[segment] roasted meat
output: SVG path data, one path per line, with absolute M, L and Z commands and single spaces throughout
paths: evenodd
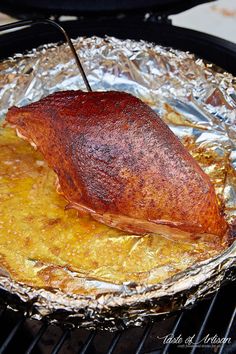
M 56 93 L 22 108 L 12 107 L 8 112 L 6 120 L 16 129 L 18 133 L 41 151 L 45 159 L 57 174 L 59 190 L 69 202 L 68 208 L 75 208 L 84 213 L 88 213 L 95 219 L 106 224 L 135 234 L 154 233 L 174 239 L 184 239 L 193 240 L 205 233 L 222 237 L 226 234 L 228 226 L 220 210 L 214 188 L 207 176 L 173 133 L 151 108 L 140 100 L 129 94 L 121 92 L 96 92 L 66 91 Z

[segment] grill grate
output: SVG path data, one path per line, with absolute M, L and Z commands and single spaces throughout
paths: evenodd
M 163 320 L 158 320 L 154 323 L 148 325 L 144 328 L 133 328 L 113 333 L 97 331 L 86 331 L 82 329 L 72 330 L 51 325 L 45 322 L 27 319 L 20 314 L 5 308 L 0 312 L 0 322 L 1 326 L 0 337 L 0 354 L 58 354 L 72 354 L 76 353 L 81 354 L 133 354 L 171 354 L 186 353 L 190 354 L 209 353 L 216 353 L 221 354 L 232 353 L 236 353 L 236 307 L 235 290 L 236 284 L 232 284 L 218 291 L 212 299 L 201 303 L 191 310 L 187 310 L 171 316 Z M 194 342 L 201 344 L 192 346 L 182 346 L 174 344 L 170 342 L 165 343 L 164 336 L 170 335 L 174 338 L 181 336 L 185 339 L 194 335 Z M 223 343 L 219 345 L 214 344 L 203 347 L 204 339 L 208 335 L 213 338 L 216 334 L 219 338 L 232 338 L 230 345 Z M 22 21 L 21 24 L 30 23 L 33 21 Z M 9 25 L 2 28 L 5 29 L 9 28 L 15 25 Z M 88 82 L 86 87 L 90 89 Z M 48 23 L 53 21 L 46 20 Z
M 25 354 L 31 354 L 44 333 L 45 333 L 45 332 L 47 328 L 48 327 L 46 323 L 44 323 L 39 330 L 30 344 L 28 348 L 25 352 Z
M 200 303 L 191 310 L 186 310 L 170 316 L 166 318 L 147 325 L 145 328 L 131 328 L 124 331 L 120 331 L 113 333 L 98 331 L 87 331 L 83 329 L 77 329 L 71 330 L 67 328 L 62 328 L 44 322 L 24 318 L 20 313 L 7 309 L 7 308 L 0 312 L 0 320 L 2 331 L 0 338 L 0 353 L 9 354 L 72 354 L 76 353 L 81 354 L 113 354 L 145 354 L 168 354 L 189 353 L 193 354 L 206 353 L 216 353 L 220 354 L 229 353 L 235 353 L 236 347 L 236 303 L 235 294 L 236 284 L 226 286 L 216 293 L 211 300 L 206 300 Z M 165 343 L 164 336 L 171 335 L 177 339 L 179 335 L 184 339 L 194 335 L 194 341 L 200 344 L 193 346 L 179 345 L 171 343 Z M 218 337 L 218 339 L 227 338 L 231 338 L 231 342 L 218 344 L 214 343 L 205 343 L 204 340 L 208 336 L 211 338 Z

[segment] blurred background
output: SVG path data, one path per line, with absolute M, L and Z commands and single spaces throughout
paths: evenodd
M 172 20 L 174 25 L 196 30 L 206 33 L 208 33 L 216 36 L 230 41 L 236 43 L 236 0 L 219 0 L 216 1 L 200 5 L 176 15 L 169 16 Z M 15 21 L 13 17 L 7 15 L 0 12 L 0 24 L 3 24 Z

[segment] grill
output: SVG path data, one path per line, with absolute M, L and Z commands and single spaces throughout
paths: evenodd
M 11 354 L 15 353 L 22 354 L 55 354 L 59 353 L 68 354 L 76 353 L 85 354 L 112 354 L 110 353 L 119 354 L 154 354 L 189 353 L 193 354 L 202 353 L 236 353 L 236 301 L 235 297 L 236 283 L 224 286 L 210 299 L 203 301 L 193 308 L 147 324 L 146 327 L 129 329 L 112 333 L 101 331 L 89 331 L 82 329 L 73 329 L 51 325 L 44 321 L 39 321 L 26 318 L 22 313 L 13 311 L 3 306 L 0 316 L 1 325 L 0 342 L 0 353 Z M 197 345 L 191 345 L 188 338 L 193 338 L 193 343 L 200 343 Z M 173 342 L 178 340 L 178 344 Z M 221 344 L 216 342 L 221 340 Z
M 225 284 L 222 288 L 209 299 L 205 299 L 193 308 L 164 317 L 146 325 L 146 327 L 131 328 L 113 333 L 95 330 L 92 331 L 55 326 L 46 322 L 29 319 L 24 311 L 15 312 L 7 306 L 6 295 L 2 290 L 0 297 L 1 305 L 0 318 L 1 327 L 0 336 L 0 353 L 12 354 L 16 353 L 51 354 L 61 353 L 66 354 L 79 353 L 83 354 L 102 353 L 129 354 L 189 353 L 193 354 L 202 353 L 236 353 L 236 301 L 235 297 L 236 283 Z M 127 16 L 118 16 L 113 13 L 103 18 L 96 15 L 96 21 L 94 15 L 84 16 L 77 21 L 67 21 L 62 24 L 71 36 L 84 35 L 89 36 L 95 34 L 101 36 L 107 34 L 122 38 L 143 39 L 185 50 L 189 50 L 235 74 L 236 45 L 211 36 L 172 26 L 165 13 L 160 15 L 155 8 L 151 8 L 150 22 L 140 22 L 141 15 L 139 10 L 135 16 L 127 8 Z M 0 58 L 34 47 L 46 42 L 62 40 L 56 33 L 42 29 L 40 34 L 36 28 L 20 30 L 17 34 L 9 33 L 0 37 L 0 45 L 1 49 Z M 48 9 L 44 11 L 26 6 L 24 14 L 20 13 L 20 18 L 32 17 L 36 14 L 45 17 L 54 10 Z M 15 11 L 20 11 L 17 7 L 13 10 L 14 1 L 3 1 L 3 7 L 6 13 L 16 15 Z M 60 14 L 64 11 L 60 8 L 56 13 Z M 71 8 L 68 13 L 72 13 Z

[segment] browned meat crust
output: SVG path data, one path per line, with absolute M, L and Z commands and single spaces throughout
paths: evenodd
M 7 121 L 17 129 L 18 133 L 37 146 L 58 176 L 61 192 L 69 202 L 69 206 L 91 214 L 94 218 L 106 224 L 134 233 L 156 232 L 172 238 L 195 238 L 199 234 L 213 234 L 222 237 L 226 232 L 228 226 L 221 213 L 214 189 L 208 177 L 168 127 L 148 105 L 129 94 L 121 92 L 98 92 L 66 91 L 53 94 L 37 102 L 21 108 L 12 107 L 7 114 Z

